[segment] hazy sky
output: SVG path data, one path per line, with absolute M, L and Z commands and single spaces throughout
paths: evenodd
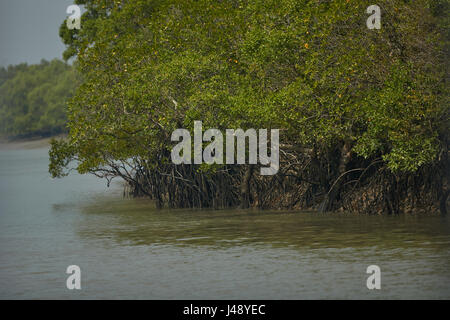
M 17 64 L 22 62 L 35 63 L 39 63 L 42 58 L 50 60 L 56 57 L 61 58 L 65 47 L 60 39 L 58 34 L 60 25 L 68 15 L 65 11 L 69 5 L 73 4 L 73 0 L 0 0 L 0 66 L 5 66 L 11 64 Z

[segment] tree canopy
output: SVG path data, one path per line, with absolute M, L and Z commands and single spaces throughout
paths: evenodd
M 87 8 L 81 20 L 81 30 L 68 30 L 63 23 L 59 32 L 68 47 L 64 58 L 76 56 L 84 81 L 69 104 L 69 123 L 70 133 L 68 142 L 53 142 L 50 170 L 53 176 L 65 175 L 65 166 L 73 159 L 78 160 L 78 172 L 102 173 L 107 176 L 125 176 L 131 181 L 133 175 L 125 170 L 131 164 L 149 170 L 169 161 L 168 152 L 171 148 L 170 135 L 175 128 L 192 128 L 194 120 L 202 120 L 205 128 L 280 128 L 282 149 L 296 156 L 324 157 L 338 147 L 341 156 L 344 150 L 354 158 L 370 161 L 379 159 L 393 172 L 413 172 L 437 159 L 439 152 L 447 149 L 448 121 L 448 14 L 448 0 L 381 0 L 377 3 L 382 9 L 382 26 L 380 30 L 369 30 L 366 25 L 368 1 L 258 0 L 198 1 L 144 0 L 134 1 L 102 0 L 77 0 Z M 341 158 L 326 175 L 327 189 L 342 172 L 350 168 Z
M 74 69 L 60 60 L 54 60 L 50 62 L 42 60 L 40 64 L 34 65 L 22 64 L 5 68 L 0 68 L 0 135 L 12 137 L 49 136 L 65 132 L 67 119 L 65 103 L 72 94 L 76 86 L 77 80 Z

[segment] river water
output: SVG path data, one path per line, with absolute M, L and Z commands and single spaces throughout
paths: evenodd
M 74 173 L 64 179 L 51 179 L 48 173 L 48 147 L 33 149 L 0 150 L 0 298 L 5 299 L 314 299 L 418 299 L 423 298 L 450 299 L 450 222 L 448 217 L 436 216 L 359 216 L 344 214 L 320 214 L 312 212 L 297 212 L 241 210 L 155 210 L 152 201 L 140 199 L 123 199 L 119 183 L 107 188 L 104 181 L 91 176 L 82 176 Z M 81 290 L 67 290 L 66 285 L 66 267 L 77 264 L 81 269 Z M 378 265 L 381 270 L 381 290 L 369 290 L 366 285 L 368 265 Z

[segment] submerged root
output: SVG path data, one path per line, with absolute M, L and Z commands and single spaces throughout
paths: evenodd
M 291 158 L 282 165 L 278 174 L 271 176 L 261 176 L 257 165 L 245 165 L 223 166 L 211 172 L 205 172 L 197 165 L 179 165 L 167 164 L 158 166 L 150 170 L 138 170 L 132 182 L 127 183 L 124 194 L 134 197 L 144 196 L 155 200 L 157 207 L 182 208 L 244 208 L 253 207 L 263 209 L 289 209 L 335 211 L 343 211 L 367 214 L 430 213 L 447 213 L 449 191 L 447 186 L 448 176 L 445 160 L 439 161 L 433 165 L 423 167 L 416 173 L 396 175 L 386 168 L 385 163 L 378 158 L 369 160 L 342 158 L 343 150 L 338 148 L 325 155 L 313 155 Z

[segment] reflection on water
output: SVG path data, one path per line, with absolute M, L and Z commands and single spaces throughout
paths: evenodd
M 167 244 L 179 246 L 204 246 L 223 247 L 253 245 L 263 245 L 278 248 L 286 247 L 300 249 L 329 248 L 355 248 L 376 247 L 380 249 L 423 248 L 440 250 L 450 247 L 449 220 L 440 216 L 399 216 L 361 216 L 345 214 L 320 214 L 312 212 L 294 212 L 246 210 L 155 210 L 152 202 L 144 199 L 110 199 L 101 198 L 95 199 L 81 207 L 81 212 L 94 219 L 103 221 L 92 226 L 85 225 L 77 231 L 81 237 L 108 238 L 120 244 L 137 245 L 162 245 Z
M 447 271 L 450 255 L 450 220 L 445 216 L 360 216 L 341 214 L 320 214 L 312 212 L 294 212 L 243 210 L 155 210 L 153 202 L 143 199 L 123 199 L 118 185 L 108 191 L 103 182 L 93 177 L 74 175 L 61 180 L 52 180 L 47 176 L 47 149 L 0 151 L 0 298 L 60 298 L 83 299 L 87 298 L 206 299 L 297 299 L 320 298 L 450 298 L 450 276 Z M 65 268 L 71 264 L 80 265 L 82 272 L 82 290 L 73 293 L 65 288 Z M 377 292 L 366 289 L 366 267 L 372 264 L 380 265 L 382 275 L 382 289 Z

